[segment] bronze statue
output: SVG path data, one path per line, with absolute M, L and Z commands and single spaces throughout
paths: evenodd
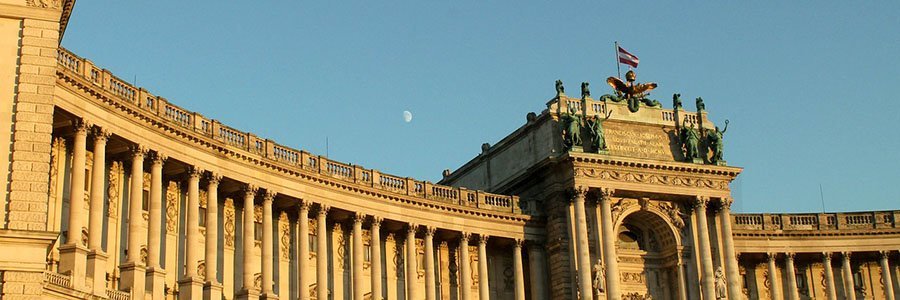
M 678 110 L 682 108 L 682 102 L 680 98 L 681 95 L 676 93 L 677 94 L 673 94 L 673 109 Z
M 591 94 L 589 88 L 589 83 L 587 82 L 583 82 L 581 85 L 581 95 L 582 99 L 589 98 L 590 98 Z
M 560 80 L 556 80 L 555 85 L 555 87 L 557 95 L 559 95 L 564 94 L 564 89 L 563 82 Z
M 700 112 L 705 110 L 705 105 L 703 100 L 702 97 L 698 97 L 697 99 L 696 97 L 696 104 L 697 112 Z
M 635 83 L 636 75 L 634 71 L 629 70 L 626 74 L 626 81 L 624 82 L 620 79 L 616 77 L 608 77 L 607 82 L 610 86 L 614 88 L 619 99 L 619 101 L 624 100 L 628 100 L 629 110 L 633 112 L 637 112 L 641 102 L 649 106 L 655 106 L 659 104 L 656 100 L 645 99 L 648 92 L 654 89 L 658 86 L 656 83 Z
M 580 134 L 581 129 L 582 125 L 582 120 L 581 116 L 576 113 L 569 107 L 569 112 L 561 115 L 561 119 L 564 123 L 564 127 L 563 138 L 567 149 L 571 149 L 573 146 L 582 145 L 582 140 Z
M 684 152 L 685 161 L 691 162 L 695 159 L 699 159 L 700 155 L 698 146 L 699 144 L 699 135 L 694 128 L 694 124 L 692 122 L 690 127 L 688 127 L 684 124 L 688 121 L 686 119 L 682 125 L 680 136 L 681 141 Z
M 723 160 L 723 151 L 724 145 L 723 136 L 727 129 L 729 122 L 728 120 L 725 120 L 725 128 L 720 131 L 718 126 L 716 126 L 714 131 L 706 128 L 707 142 L 709 148 L 712 153 L 712 157 L 710 160 L 711 163 L 718 163 Z
M 602 119 L 599 115 L 595 115 L 592 120 L 587 123 L 590 129 L 592 146 L 596 152 L 608 150 L 607 147 L 603 130 L 602 123 L 610 118 L 612 112 L 611 110 L 607 112 L 606 118 Z

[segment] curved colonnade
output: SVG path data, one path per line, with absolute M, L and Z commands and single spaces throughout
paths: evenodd
M 234 129 L 184 110 L 132 86 L 61 48 L 58 61 L 50 185 L 58 188 L 56 203 L 58 229 L 66 232 L 58 248 L 58 273 L 69 274 L 72 288 L 106 295 L 108 289 L 130 291 L 132 297 L 142 299 L 145 292 L 155 299 L 177 294 L 179 298 L 233 298 L 279 297 L 320 298 L 326 294 L 352 293 L 352 299 L 409 298 L 437 299 L 442 293 L 457 294 L 460 299 L 489 298 L 494 282 L 489 277 L 505 266 L 487 265 L 496 256 L 513 263 L 515 299 L 524 299 L 523 245 L 540 239 L 540 232 L 525 225 L 532 220 L 518 209 L 518 198 L 444 186 L 392 176 L 297 151 Z M 530 255 L 531 280 L 540 280 L 544 263 Z M 330 247 L 331 256 L 321 254 L 315 247 Z M 419 274 L 411 282 L 405 274 Z M 477 265 L 456 262 L 477 260 Z M 86 172 L 65 172 L 69 168 Z

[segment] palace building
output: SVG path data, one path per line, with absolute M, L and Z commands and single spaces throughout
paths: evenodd
M 730 184 L 743 170 L 721 160 L 721 136 L 700 102 L 689 112 L 678 101 L 671 110 L 626 89 L 640 85 L 620 82 L 623 93 L 593 98 L 588 93 L 570 98 L 558 82 L 557 97 L 533 99 L 547 105 L 541 113 L 529 113 L 520 127 L 493 145 L 484 144 L 480 154 L 436 183 L 389 174 L 297 150 L 187 110 L 104 69 L 101 57 L 86 59 L 59 46 L 75 0 L 0 0 L 0 144 L 9 146 L 0 158 L 0 178 L 6 191 L 0 215 L 0 299 L 483 299 L 895 299 L 900 291 L 900 211 L 791 214 L 734 214 Z

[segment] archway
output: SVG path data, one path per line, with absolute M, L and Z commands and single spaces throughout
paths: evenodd
M 676 237 L 676 231 L 663 217 L 655 212 L 647 210 L 637 210 L 625 216 L 617 228 L 616 247 L 619 261 L 620 283 L 623 295 L 630 295 L 657 300 L 678 299 L 678 258 L 680 238 Z

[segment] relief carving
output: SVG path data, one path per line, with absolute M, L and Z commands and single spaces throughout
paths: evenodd
M 119 189 L 119 175 L 121 171 L 122 167 L 121 163 L 117 161 L 113 161 L 110 167 L 109 174 L 109 181 L 107 193 L 108 195 L 108 209 L 107 214 L 114 219 L 117 215 L 117 206 L 120 200 L 119 197 L 120 196 Z
M 703 179 L 699 178 L 682 176 L 668 175 L 647 174 L 635 173 L 626 171 L 600 170 L 589 168 L 575 168 L 575 177 L 583 177 L 624 182 L 628 182 L 650 184 L 670 186 L 696 188 L 706 188 L 720 190 L 729 190 L 728 181 L 724 180 Z
M 291 238 L 290 231 L 290 224 L 286 213 L 281 211 L 279 218 L 281 238 L 281 247 L 280 252 L 283 260 L 291 260 L 290 253 Z
M 167 188 L 166 195 L 166 213 L 167 229 L 168 233 L 172 234 L 176 234 L 178 219 L 178 206 L 179 188 L 177 183 L 173 181 L 170 181 Z
M 683 229 L 685 225 L 684 217 L 687 216 L 681 210 L 681 206 L 675 203 L 669 202 L 659 202 L 657 205 L 658 209 L 666 214 L 672 224 L 679 229 Z
M 224 243 L 226 247 L 233 248 L 235 238 L 234 234 L 235 228 L 235 209 L 233 199 L 229 198 L 226 198 L 223 211 L 224 211 L 224 231 L 225 239 Z
M 26 5 L 30 7 L 47 8 L 58 10 L 61 9 L 61 0 L 26 0 Z
M 637 205 L 637 200 L 624 198 L 611 205 L 611 215 L 614 225 L 618 220 L 621 215 L 624 211 L 632 206 Z

